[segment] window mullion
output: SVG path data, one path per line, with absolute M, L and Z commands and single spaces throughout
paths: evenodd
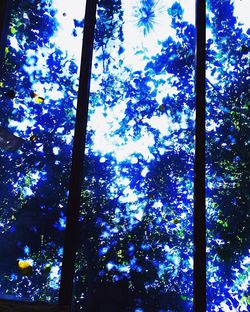
M 1 1 L 0 10 L 0 77 L 2 73 L 2 64 L 4 57 L 5 50 L 7 37 L 7 31 L 8 29 L 11 9 L 11 1 L 9 0 L 3 0 L 5 1 Z
M 81 185 L 83 174 L 83 161 L 85 146 L 88 113 L 89 93 L 93 47 L 94 33 L 96 17 L 96 12 L 97 0 L 87 0 L 84 23 L 84 29 L 82 55 L 80 73 L 77 108 L 75 128 L 73 152 L 72 153 L 72 162 L 67 213 L 67 219 L 64 244 L 64 250 L 60 288 L 59 299 L 59 303 L 65 305 L 70 305 L 72 300 L 73 279 L 75 266 L 75 256 L 77 240 L 77 235 L 79 210 L 81 191 Z
M 205 0 L 197 0 L 196 5 L 196 29 L 197 33 L 196 42 L 196 81 L 195 85 L 196 103 L 196 122 L 195 139 L 196 143 L 195 150 L 195 160 L 194 195 L 194 312 L 206 312 L 206 216 L 205 193 L 205 67 L 206 55 L 205 51 L 206 13 L 206 4 Z

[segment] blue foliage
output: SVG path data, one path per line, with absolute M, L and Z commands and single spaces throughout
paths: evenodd
M 81 208 L 78 257 L 76 265 L 75 294 L 75 309 L 97 310 L 104 306 L 107 311 L 138 311 L 192 311 L 193 282 L 193 209 L 194 117 L 195 27 L 184 19 L 184 10 L 178 1 L 165 11 L 160 0 L 140 0 L 133 14 L 143 42 L 153 40 L 159 16 L 168 13 L 174 34 L 157 42 L 157 52 L 152 52 L 135 41 L 134 54 L 128 61 L 128 44 L 124 35 L 128 23 L 121 0 L 100 0 L 98 6 L 88 126 Z M 58 294 L 65 215 L 68 191 L 75 112 L 78 84 L 78 63 L 52 41 L 60 27 L 53 1 L 19 1 L 12 14 L 0 88 L 1 93 L 0 104 L 1 127 L 26 140 L 17 152 L 1 151 L 0 229 L 1 259 L 11 259 L 0 264 L 1 297 L 5 293 L 27 300 L 56 302 Z M 207 26 L 211 34 L 207 42 L 207 194 L 208 257 L 207 282 L 208 310 L 222 309 L 247 309 L 247 250 L 249 246 L 249 221 L 247 217 L 249 162 L 247 141 L 249 110 L 249 38 L 235 17 L 233 3 L 228 0 L 208 0 Z M 83 26 L 83 20 L 73 18 L 72 38 L 77 38 Z M 16 263 L 16 259 L 33 260 L 31 270 L 21 270 Z M 45 90 L 42 95 L 37 86 Z
M 74 109 L 72 102 L 77 98 L 77 90 L 73 82 L 77 79 L 77 66 L 74 60 L 55 44 L 54 40 L 58 31 L 57 11 L 52 1 L 30 1 L 18 0 L 13 7 L 10 23 L 8 38 L 8 44 L 6 48 L 0 87 L 0 107 L 1 125 L 25 141 L 19 150 L 11 153 L 1 150 L 1 169 L 0 216 L 0 229 L 1 259 L 9 259 L 0 263 L 0 271 L 1 297 L 7 294 L 23 300 L 56 302 L 58 297 L 59 280 L 62 257 L 63 234 L 65 217 L 61 212 L 66 209 L 68 185 L 68 179 L 70 172 L 72 132 L 74 128 Z M 33 266 L 30 272 L 20 270 L 17 265 L 16 259 L 28 257 L 33 260 Z M 15 91 L 13 96 L 6 96 L 11 90 Z

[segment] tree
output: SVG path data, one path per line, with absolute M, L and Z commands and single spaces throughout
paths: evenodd
M 172 19 L 172 26 L 177 34 L 175 38 L 170 37 L 159 43 L 161 51 L 152 57 L 145 48 L 134 50 L 144 61 L 144 66 L 138 71 L 128 64 L 125 38 L 121 32 L 127 22 L 122 16 L 124 8 L 116 1 L 112 7 L 111 3 L 101 2 L 98 10 L 96 34 L 105 33 L 102 37 L 96 35 L 92 75 L 87 144 L 86 175 L 84 180 L 82 208 L 82 246 L 79 250 L 78 255 L 76 281 L 76 305 L 92 311 L 107 307 L 111 311 L 128 311 L 141 308 L 146 311 L 157 311 L 161 310 L 186 311 L 192 310 L 192 213 L 194 136 L 194 96 L 193 92 L 194 80 L 194 59 L 195 29 L 193 25 L 184 21 L 182 7 L 176 3 L 167 11 Z M 149 2 L 139 1 L 141 8 L 147 10 L 158 10 L 160 6 L 156 6 L 156 1 Z M 144 34 L 148 36 L 154 25 L 154 18 Z M 164 91 L 161 100 L 156 97 L 160 89 Z M 109 28 L 111 21 L 107 16 L 112 16 L 113 27 Z M 135 12 L 137 20 L 140 12 Z
M 249 113 L 249 87 L 247 82 L 249 75 L 249 64 L 247 56 L 249 52 L 249 38 L 242 28 L 240 22 L 234 14 L 234 4 L 229 1 L 217 1 L 209 0 L 208 5 L 208 27 L 212 34 L 207 42 L 207 71 L 209 77 L 207 81 L 207 187 L 208 209 L 207 217 L 208 223 L 208 246 L 209 250 L 208 259 L 208 309 L 213 310 L 215 306 L 223 308 L 229 307 L 241 311 L 247 311 L 247 296 L 243 281 L 248 279 L 248 274 L 245 270 L 247 251 L 249 247 L 249 233 L 250 233 L 248 216 L 249 194 L 247 190 L 249 186 L 248 178 L 249 174 L 249 148 L 247 140 Z
M 59 46 L 55 40 L 59 28 L 59 14 L 51 1 L 20 1 L 14 3 L 11 19 L 1 81 L 1 103 L 0 107 L 1 125 L 11 133 L 25 141 L 18 151 L 12 151 L 1 150 L 1 173 L 0 215 L 1 233 L 0 239 L 1 249 L 0 280 L 2 296 L 8 296 L 34 301 L 42 301 L 57 302 L 63 247 L 63 240 L 65 224 L 65 211 L 67 202 L 68 180 L 70 172 L 72 141 L 74 126 L 75 111 L 74 102 L 77 97 L 78 67 L 77 61 L 72 55 L 67 46 Z M 25 261 L 32 264 L 32 269 L 26 270 L 19 265 L 20 261 Z M 68 18 L 66 13 L 60 18 Z M 73 22 L 72 32 L 76 28 Z

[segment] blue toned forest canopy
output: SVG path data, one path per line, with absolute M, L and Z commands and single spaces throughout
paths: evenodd
M 96 35 L 91 89 L 90 108 L 85 165 L 85 175 L 81 216 L 82 228 L 82 247 L 79 251 L 76 278 L 76 307 L 83 308 L 104 306 L 118 311 L 120 306 L 137 311 L 190 311 L 192 307 L 192 233 L 194 126 L 194 67 L 195 27 L 183 17 L 185 11 L 178 1 L 167 7 L 173 33 L 157 43 L 160 48 L 156 53 L 150 53 L 148 47 L 136 45 L 132 53 L 128 43 L 126 28 L 127 18 L 134 21 L 134 37 L 137 29 L 146 38 L 150 37 L 164 8 L 161 1 L 141 1 L 136 2 L 133 16 L 128 15 L 126 5 L 116 0 L 112 11 L 111 2 L 100 2 L 98 16 L 112 16 L 112 26 L 104 19 L 97 19 L 97 35 L 100 27 L 107 29 L 105 40 Z M 208 1 L 207 22 L 208 37 L 207 50 L 207 227 L 208 259 L 207 263 L 208 311 L 247 311 L 249 307 L 248 285 L 249 281 L 249 191 L 249 148 L 247 144 L 249 116 L 249 32 L 234 15 L 234 5 L 227 1 Z M 137 56 L 136 61 L 128 60 L 133 58 L 129 52 Z M 91 298 L 99 298 L 94 303 Z
M 195 26 L 183 18 L 184 11 L 178 2 L 163 6 L 163 1 L 138 1 L 134 4 L 128 4 L 123 1 L 100 1 L 98 6 L 92 75 L 86 153 L 84 160 L 85 172 L 82 195 L 80 246 L 77 258 L 75 282 L 75 312 L 83 309 L 100 311 L 103 307 L 110 311 L 192 311 L 193 253 L 192 230 L 194 133 L 194 80 Z M 163 39 L 154 40 L 157 23 L 161 17 L 163 22 L 159 27 L 167 26 L 173 34 L 163 31 Z M 139 41 L 145 40 L 144 44 L 130 42 L 129 27 L 137 28 Z M 156 44 L 157 52 L 151 52 L 149 45 Z M 150 17 L 144 20 L 146 13 Z
M 195 27 L 189 16 L 191 7 L 194 12 L 194 3 L 188 6 L 186 1 L 138 0 L 134 3 L 118 0 L 99 0 L 93 58 L 89 114 L 80 217 L 79 247 L 76 266 L 74 310 L 79 311 L 91 308 L 119 311 L 153 312 L 166 311 L 192 311 L 193 282 L 193 209 L 194 117 Z M 0 151 L 1 155 L 0 188 L 0 297 L 56 302 L 58 295 L 67 199 L 79 69 L 79 58 L 75 54 L 81 47 L 83 16 L 77 5 L 78 14 L 74 15 L 65 9 L 67 1 L 52 0 L 32 1 L 19 0 L 13 10 L 0 80 Z M 207 227 L 208 259 L 207 263 L 208 311 L 249 311 L 249 295 L 247 291 L 249 280 L 249 167 L 248 125 L 249 121 L 249 32 L 235 15 L 234 4 L 228 0 L 207 0 L 207 7 Z M 60 33 L 67 37 L 73 52 L 60 42 Z M 66 32 L 62 25 L 69 25 Z
M 207 23 L 208 34 L 207 47 L 207 225 L 208 229 L 207 234 L 208 256 L 207 264 L 208 302 L 208 311 L 248 311 L 250 305 L 249 288 L 249 241 L 250 235 L 249 206 L 250 202 L 249 187 L 249 130 L 250 78 L 249 55 L 250 43 L 249 39 L 250 29 L 246 29 L 249 25 L 244 25 L 235 11 L 238 2 L 226 1 L 208 0 Z
M 81 8 L 77 4 L 78 15 L 74 11 L 75 2 L 68 6 L 65 1 L 13 1 L 5 55 L 2 65 L 0 83 L 0 141 L 1 145 L 0 198 L 0 290 L 0 297 L 33 301 L 57 302 L 63 249 L 63 236 L 65 225 L 65 216 L 71 160 L 72 140 L 74 131 L 75 103 L 77 97 L 79 70 L 79 60 L 69 43 L 81 52 L 84 5 L 83 1 Z M 6 140 L 19 140 L 16 145 L 9 148 Z M 61 40 L 63 32 L 64 40 Z

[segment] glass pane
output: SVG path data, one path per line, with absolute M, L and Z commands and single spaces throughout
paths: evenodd
M 67 202 L 68 182 L 70 171 L 72 142 L 74 127 L 81 49 L 85 1 L 67 0 L 13 1 L 11 17 L 0 85 L 1 96 L 0 101 L 0 151 L 1 155 L 0 190 L 0 298 L 33 301 L 57 302 L 58 294 L 63 248 L 63 240 L 65 224 L 65 210 Z
M 74 311 L 192 311 L 193 271 L 193 177 L 194 145 L 194 103 L 195 29 L 194 25 L 195 1 L 156 1 L 152 0 L 128 1 L 103 1 L 99 2 L 94 48 L 89 115 L 88 122 L 86 155 L 84 160 L 85 172 L 80 220 L 81 224 L 80 246 L 77 256 Z
M 248 134 L 250 94 L 249 89 L 249 24 L 249 1 L 207 0 L 207 122 L 206 126 L 207 134 L 207 243 L 208 250 L 207 257 L 207 296 L 208 304 L 207 311 L 249 311 L 250 306 L 248 285 L 250 277 L 249 270 L 250 259 L 249 252 L 250 223 L 249 218 L 249 140 Z

